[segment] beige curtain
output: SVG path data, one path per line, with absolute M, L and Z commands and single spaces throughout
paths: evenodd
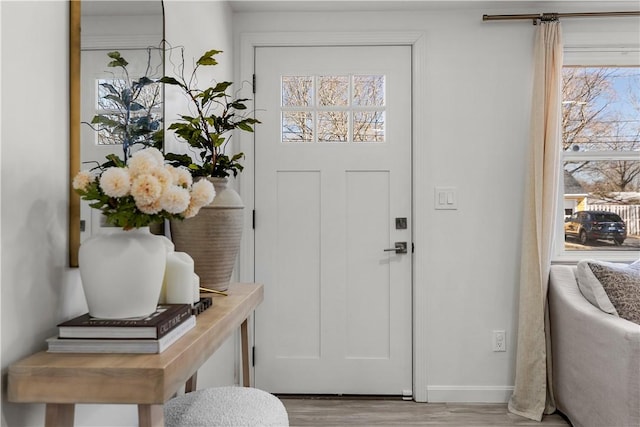
M 515 387 L 508 406 L 511 412 L 531 419 L 541 421 L 543 413 L 552 413 L 555 409 L 551 383 L 551 349 L 549 339 L 547 299 L 548 280 L 551 261 L 556 213 L 561 152 L 561 75 L 563 59 L 560 22 L 540 22 L 537 31 L 535 45 L 533 99 L 531 119 L 529 162 L 524 207 L 520 281 L 519 320 L 517 347 Z

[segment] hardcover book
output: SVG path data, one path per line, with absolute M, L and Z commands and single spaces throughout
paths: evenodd
M 54 337 L 47 339 L 48 347 L 48 352 L 59 353 L 161 353 L 189 331 L 195 327 L 196 323 L 195 316 L 189 315 L 189 317 L 171 330 L 160 339 L 98 339 L 66 338 Z
M 157 310 L 148 316 L 140 318 L 114 319 L 104 319 L 92 317 L 87 313 L 62 323 L 58 325 L 60 338 L 106 338 L 157 339 L 161 338 L 174 328 L 179 325 L 191 316 L 191 304 L 163 304 L 158 306 Z

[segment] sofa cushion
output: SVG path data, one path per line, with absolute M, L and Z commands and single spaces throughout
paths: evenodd
M 597 264 L 611 266 L 616 266 L 616 264 L 599 262 L 594 260 L 582 260 L 577 265 L 576 275 L 579 289 L 584 296 L 590 303 L 604 312 L 618 316 L 617 312 L 606 293 L 602 284 L 599 279 L 595 276 L 591 266 Z
M 588 260 L 578 263 L 578 285 L 585 298 L 603 311 L 618 316 L 635 323 L 640 324 L 640 262 L 637 261 L 630 265 Z

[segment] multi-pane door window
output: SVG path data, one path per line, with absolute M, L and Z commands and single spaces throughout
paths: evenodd
M 563 178 L 564 186 L 563 199 L 565 251 L 583 251 L 640 250 L 640 67 L 592 67 L 582 66 L 563 68 L 563 93 L 562 110 Z
M 385 87 L 385 75 L 350 75 L 328 76 L 283 76 L 281 86 L 281 115 L 282 143 L 374 143 L 385 142 L 385 116 L 386 112 Z

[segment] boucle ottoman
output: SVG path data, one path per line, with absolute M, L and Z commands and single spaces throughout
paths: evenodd
M 226 426 L 233 427 L 256 426 L 289 426 L 288 415 L 283 403 L 272 394 L 255 388 L 230 386 L 209 388 L 188 393 L 171 399 L 164 405 L 165 427 L 183 427 Z

